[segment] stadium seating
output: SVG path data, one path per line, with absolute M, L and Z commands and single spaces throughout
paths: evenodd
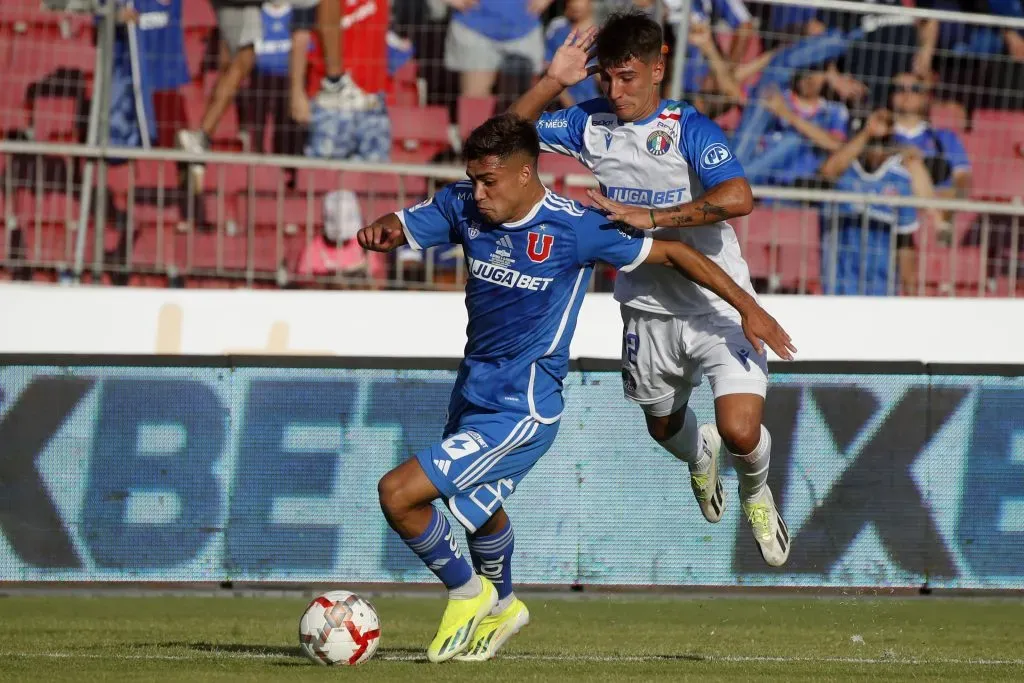
M 393 141 L 392 160 L 415 163 L 426 163 L 436 154 L 450 145 L 449 132 L 450 123 L 448 109 L 440 106 L 427 106 L 425 107 L 393 107 L 390 112 Z

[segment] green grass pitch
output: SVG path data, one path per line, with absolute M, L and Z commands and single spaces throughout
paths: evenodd
M 92 681 L 97 680 L 205 681 L 210 680 L 283 681 L 369 680 L 374 681 L 462 680 L 469 681 L 666 680 L 725 681 L 772 678 L 793 681 L 852 680 L 921 680 L 1024 681 L 1024 599 L 744 597 L 586 595 L 582 598 L 542 593 L 525 595 L 533 622 L 509 644 L 500 659 L 485 663 L 426 664 L 423 652 L 444 606 L 440 597 L 368 595 L 381 614 L 383 637 L 375 659 L 355 669 L 317 667 L 303 659 L 297 649 L 297 621 L 308 600 L 303 597 L 79 597 L 49 594 L 0 598 L 0 680 Z

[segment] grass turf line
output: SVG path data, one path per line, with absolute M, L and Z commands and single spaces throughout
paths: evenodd
M 880 599 L 820 600 L 805 598 L 760 600 L 755 598 L 635 599 L 616 597 L 578 601 L 540 594 L 527 598 L 532 623 L 505 648 L 506 658 L 482 664 L 455 663 L 428 665 L 422 656 L 444 607 L 442 598 L 371 598 L 382 617 L 383 640 L 376 659 L 359 668 L 333 672 L 310 664 L 297 653 L 297 621 L 307 601 L 281 598 L 15 597 L 0 600 L 0 679 L 5 680 L 248 680 L 320 681 L 338 675 L 377 681 L 434 679 L 477 681 L 483 672 L 488 678 L 534 680 L 733 680 L 763 676 L 800 680 L 1024 680 L 1024 601 L 1006 600 Z

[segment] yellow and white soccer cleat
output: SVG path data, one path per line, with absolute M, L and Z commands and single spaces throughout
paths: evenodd
M 512 602 L 499 614 L 487 616 L 481 623 L 477 630 L 472 642 L 465 653 L 454 658 L 459 661 L 485 661 L 494 657 L 502 646 L 525 626 L 529 623 L 529 612 L 525 604 L 515 597 Z
M 488 579 L 480 576 L 482 590 L 476 597 L 465 599 L 449 599 L 438 630 L 427 651 L 428 660 L 435 663 L 446 661 L 462 653 L 468 648 L 479 625 L 488 616 L 498 600 L 496 589 Z
M 750 524 L 760 552 L 765 562 L 770 566 L 777 567 L 784 565 L 788 558 L 790 550 L 790 537 L 785 523 L 777 509 L 770 489 L 765 485 L 759 497 L 751 502 L 742 502 L 742 508 L 745 516 Z
M 724 492 L 719 475 L 719 457 L 722 447 L 722 440 L 715 425 L 701 425 L 698 434 L 698 448 L 703 450 L 712 462 L 710 468 L 705 474 L 691 474 L 691 487 L 706 521 L 713 523 L 720 521 L 724 512 L 725 504 Z

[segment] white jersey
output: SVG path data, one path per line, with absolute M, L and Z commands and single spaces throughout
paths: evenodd
M 662 101 L 660 109 L 647 119 L 634 122 L 621 122 L 604 99 L 596 99 L 557 112 L 542 115 L 537 125 L 542 150 L 575 157 L 594 173 L 604 193 L 614 201 L 649 208 L 667 207 L 699 199 L 707 189 L 730 179 L 745 177 L 741 166 L 734 156 L 720 127 L 689 105 L 673 101 Z M 655 313 L 689 316 L 732 308 L 716 295 L 663 266 L 643 265 L 628 273 L 620 273 L 616 280 L 615 299 L 624 305 Z M 673 238 L 695 247 L 727 272 L 744 289 L 753 295 L 748 268 L 741 254 L 736 234 L 727 221 L 693 228 L 659 228 L 656 232 L 659 239 Z

